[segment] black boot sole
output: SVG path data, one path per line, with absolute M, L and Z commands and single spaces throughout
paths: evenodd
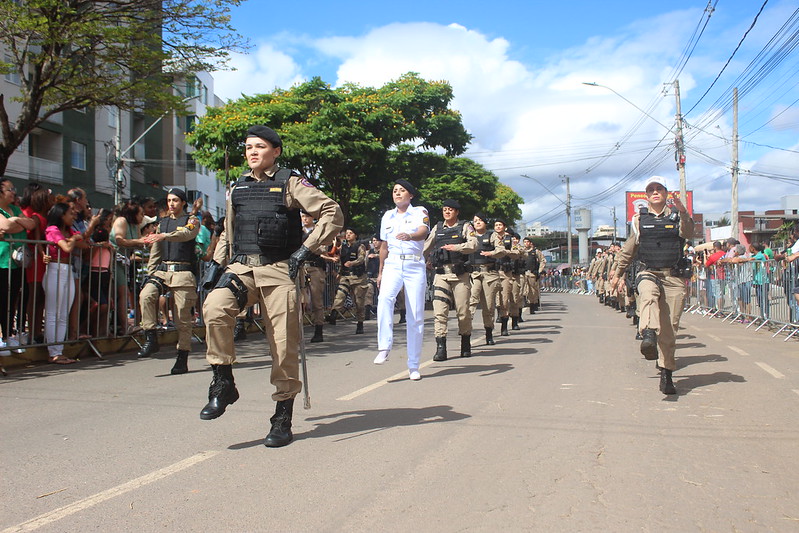
M 640 351 L 646 360 L 650 360 L 650 361 L 658 359 L 658 352 L 656 343 L 650 343 L 646 341 L 642 341 L 640 348 Z
M 234 404 L 240 397 L 238 391 L 234 388 L 233 394 L 233 398 L 228 401 L 223 405 L 217 411 L 210 413 L 205 413 L 201 412 L 200 416 L 201 420 L 212 420 L 217 418 L 223 415 L 225 411 L 227 406 Z

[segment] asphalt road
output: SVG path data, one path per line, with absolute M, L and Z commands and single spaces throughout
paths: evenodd
M 304 410 L 298 397 L 294 420 L 295 442 L 279 450 L 262 447 L 274 407 L 266 342 L 252 334 L 240 345 L 234 372 L 241 399 L 216 421 L 199 420 L 211 375 L 197 344 L 186 376 L 170 376 L 171 352 L 143 361 L 128 353 L 68 366 L 46 365 L 16 369 L 0 381 L 1 418 L 0 531 L 132 531 L 799 531 L 799 360 L 796 342 L 697 315 L 686 315 L 678 340 L 677 397 L 660 394 L 655 366 L 641 357 L 629 321 L 591 296 L 544 293 L 542 310 L 494 346 L 484 346 L 482 334 L 473 336 L 473 358 L 433 363 L 434 339 L 428 318 L 421 382 L 408 381 L 404 355 L 404 330 L 397 326 L 397 345 L 385 366 L 374 365 L 376 323 L 366 322 L 366 335 L 354 335 L 355 323 L 343 321 L 325 329 L 326 342 L 308 345 L 312 409 Z M 456 321 L 450 320 L 449 352 L 457 352 Z M 475 332 L 483 332 L 478 316 Z

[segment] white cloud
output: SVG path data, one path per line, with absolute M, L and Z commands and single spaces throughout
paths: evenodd
M 240 98 L 242 94 L 249 95 L 272 92 L 277 87 L 287 88 L 304 80 L 300 67 L 292 57 L 268 44 L 261 44 L 253 54 L 231 53 L 230 66 L 236 70 L 214 73 L 214 93 L 226 100 L 230 100 Z
M 699 17 L 700 9 L 672 12 L 652 19 L 639 21 L 610 37 L 591 37 L 583 44 L 529 66 L 513 59 L 513 44 L 502 38 L 492 38 L 457 24 L 398 23 L 376 28 L 362 36 L 327 37 L 310 42 L 315 51 L 338 63 L 336 85 L 348 82 L 377 87 L 411 70 L 425 78 L 450 81 L 454 91 L 454 102 L 474 140 L 467 154 L 493 171 L 524 198 L 523 215 L 525 222 L 543 219 L 552 227 L 565 228 L 561 205 L 539 182 L 564 200 L 566 195 L 560 175 L 570 175 L 573 205 L 594 205 L 594 224 L 612 224 L 610 208 L 617 205 L 617 216 L 623 220 L 624 191 L 638 189 L 649 174 L 662 174 L 677 183 L 673 149 L 673 134 L 667 133 L 674 123 L 675 101 L 673 86 L 663 87 L 662 81 L 672 79 L 682 44 L 687 43 Z M 706 130 L 686 129 L 688 149 L 687 184 L 694 192 L 696 210 L 713 212 L 729 210 L 729 144 L 722 139 L 721 131 L 729 140 L 731 128 L 727 114 Z M 301 80 L 303 73 L 292 58 L 264 44 L 254 59 L 239 58 L 241 77 L 225 80 L 226 87 L 250 94 L 288 86 Z M 707 87 L 741 36 L 731 29 L 723 43 L 720 35 L 709 36 L 714 45 L 701 54 L 697 51 L 679 77 L 682 96 L 693 95 Z M 740 209 L 776 209 L 779 196 L 794 191 L 785 184 L 751 176 L 741 180 L 747 190 L 740 195 Z M 776 152 L 761 162 L 749 152 L 740 154 L 752 168 L 797 169 L 796 154 Z M 622 181 L 664 136 L 658 164 L 639 167 L 628 184 Z M 796 133 L 796 112 L 788 111 L 773 121 L 772 128 Z M 597 82 L 613 89 L 585 86 L 581 82 Z M 615 187 L 615 192 L 603 198 L 602 192 Z M 520 178 L 520 174 L 528 174 L 539 181 Z M 699 124 L 701 117 L 691 116 L 690 122 Z M 775 106 L 772 117 L 785 108 Z M 637 123 L 635 133 L 625 137 Z

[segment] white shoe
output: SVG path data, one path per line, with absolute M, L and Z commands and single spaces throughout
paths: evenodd
M 382 364 L 387 360 L 389 356 L 390 350 L 379 350 L 377 355 L 374 360 L 374 364 Z
M 421 379 L 421 376 L 418 370 L 409 370 L 409 379 L 413 381 L 417 381 Z
M 1 339 L 0 340 L 0 357 L 9 357 L 11 356 L 11 352 L 5 349 L 7 345 L 6 346 L 6 342 Z

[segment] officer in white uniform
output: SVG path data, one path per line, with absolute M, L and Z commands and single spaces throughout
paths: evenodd
M 427 285 L 425 261 L 423 255 L 424 242 L 430 230 L 428 213 L 425 208 L 411 205 L 411 200 L 419 196 L 416 189 L 408 180 L 400 179 L 395 182 L 392 195 L 396 208 L 385 213 L 381 221 L 380 234 L 382 241 L 380 249 L 380 268 L 377 280 L 379 291 L 377 311 L 378 329 L 378 353 L 373 363 L 382 364 L 387 360 L 393 344 L 393 309 L 398 294 L 404 287 L 407 327 L 407 343 L 409 378 L 415 381 L 421 379 L 419 368 L 423 336 L 424 312 L 424 298 Z

